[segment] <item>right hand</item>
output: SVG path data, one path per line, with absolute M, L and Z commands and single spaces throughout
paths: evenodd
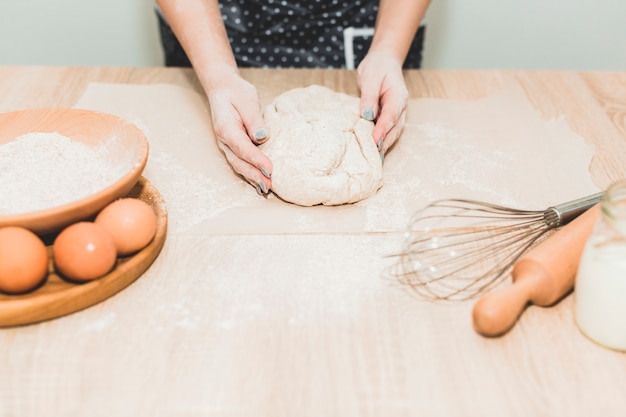
M 231 73 L 224 77 L 207 89 L 207 96 L 209 101 L 214 131 L 216 135 L 219 147 L 234 170 L 248 181 L 261 194 L 266 195 L 271 188 L 272 161 L 256 146 L 268 140 L 268 132 L 262 114 L 259 96 L 256 88 L 237 73 Z
M 357 68 L 357 80 L 361 93 L 361 109 L 369 108 L 373 110 L 375 124 L 372 135 L 382 157 L 386 152 L 399 138 L 404 128 L 409 95 L 404 79 L 402 69 L 402 63 L 387 51 L 374 51 L 370 50 Z M 362 109 L 360 114 L 364 114 Z

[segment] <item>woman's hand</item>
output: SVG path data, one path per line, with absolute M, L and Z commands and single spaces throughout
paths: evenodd
M 212 120 L 219 147 L 234 170 L 254 186 L 260 194 L 265 195 L 271 188 L 272 162 L 255 146 L 267 140 L 268 136 L 261 112 L 259 96 L 254 86 L 240 76 L 230 45 L 217 0 L 187 0 L 182 2 L 175 0 L 157 0 L 161 10 L 190 59 L 209 100 Z
M 374 52 L 370 51 L 361 62 L 357 69 L 357 80 L 361 93 L 361 102 L 360 107 L 362 117 L 369 120 L 375 120 L 375 125 L 372 135 L 377 145 L 382 159 L 385 153 L 399 137 L 405 125 L 406 111 L 408 100 L 408 92 L 402 72 L 402 63 L 391 54 L 380 51 Z
M 271 180 L 272 164 L 268 157 L 259 150 L 257 146 L 268 139 L 268 133 L 262 116 L 259 96 L 257 91 L 253 85 L 244 79 L 235 71 L 223 77 L 206 90 L 209 101 L 214 131 L 216 135 L 219 147 L 234 170 L 254 186 L 259 194 L 266 195 L 271 188 Z

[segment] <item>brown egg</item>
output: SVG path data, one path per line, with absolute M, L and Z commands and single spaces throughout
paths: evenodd
M 46 278 L 48 271 L 48 255 L 46 247 L 43 242 L 36 234 L 25 228 L 12 226 L 0 228 L 0 291 L 13 294 L 26 292 L 35 288 Z
M 79 281 L 87 281 L 100 278 L 112 270 L 116 262 L 117 254 L 113 238 L 109 232 L 101 226 L 92 222 L 80 222 L 71 225 L 61 231 L 54 241 L 53 246 L 53 258 L 56 271 L 68 279 Z
M 104 227 L 112 235 L 116 245 L 118 255 L 122 256 L 126 256 L 141 250 L 149 244 L 155 235 L 157 226 L 157 218 L 155 212 L 148 204 L 141 200 L 134 198 L 122 198 L 111 203 L 102 210 L 95 219 L 95 223 Z

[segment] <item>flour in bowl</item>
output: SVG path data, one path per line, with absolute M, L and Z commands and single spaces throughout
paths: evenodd
M 105 188 L 122 178 L 126 171 L 123 167 L 107 158 L 105 147 L 92 147 L 57 133 L 35 132 L 22 135 L 7 143 L 0 145 L 0 216 L 13 215 L 38 211 L 65 205 L 87 197 Z

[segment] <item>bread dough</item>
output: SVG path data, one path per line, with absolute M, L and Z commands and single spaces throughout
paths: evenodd
M 284 200 L 303 206 L 323 205 L 338 205 L 352 203 L 365 199 L 378 190 L 382 184 L 382 162 L 372 135 L 373 123 L 359 116 L 359 99 L 318 85 L 293 89 L 280 95 L 265 109 L 264 116 L 270 132 L 270 139 L 259 147 L 273 162 L 272 181 L 272 191 Z

